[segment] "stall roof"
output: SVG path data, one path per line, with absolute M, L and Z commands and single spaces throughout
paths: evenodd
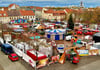
M 21 32 L 25 30 L 22 29 L 14 29 L 15 32 Z
M 65 32 L 65 29 L 55 29 L 51 30 L 47 30 L 45 31 L 51 34 L 63 33 Z
M 100 38 L 100 31 L 99 33 L 96 33 L 92 36 L 99 36 Z

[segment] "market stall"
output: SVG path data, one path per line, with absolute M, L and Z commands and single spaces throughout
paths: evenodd
M 27 51 L 27 55 L 29 55 L 33 60 L 38 61 L 36 60 L 41 60 L 47 58 L 47 56 L 42 53 L 35 50 L 32 49 Z M 36 51 L 37 52 L 37 56 L 36 53 Z

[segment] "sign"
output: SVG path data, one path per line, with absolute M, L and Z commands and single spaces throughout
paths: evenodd
M 77 50 L 77 51 L 79 54 L 79 56 L 88 56 L 89 55 L 89 51 L 87 50 Z
M 59 53 L 64 53 L 64 44 L 58 44 L 57 47 L 58 52 L 59 50 Z

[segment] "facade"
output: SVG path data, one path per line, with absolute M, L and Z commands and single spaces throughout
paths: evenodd
M 6 11 L 0 11 L 0 22 L 4 23 L 8 23 L 6 22 L 10 21 L 8 15 Z
M 42 13 L 42 17 L 43 19 L 54 20 L 61 20 L 65 19 L 65 15 L 66 17 L 65 11 L 62 10 L 56 11 L 50 9 L 48 10 L 43 10 Z
M 35 10 L 35 16 L 38 18 L 42 18 L 42 9 L 44 8 L 40 7 L 36 7 Z

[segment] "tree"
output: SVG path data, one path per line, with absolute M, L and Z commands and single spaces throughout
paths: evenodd
M 74 24 L 72 16 L 72 14 L 71 14 L 68 20 L 68 28 L 73 30 L 74 28 Z

